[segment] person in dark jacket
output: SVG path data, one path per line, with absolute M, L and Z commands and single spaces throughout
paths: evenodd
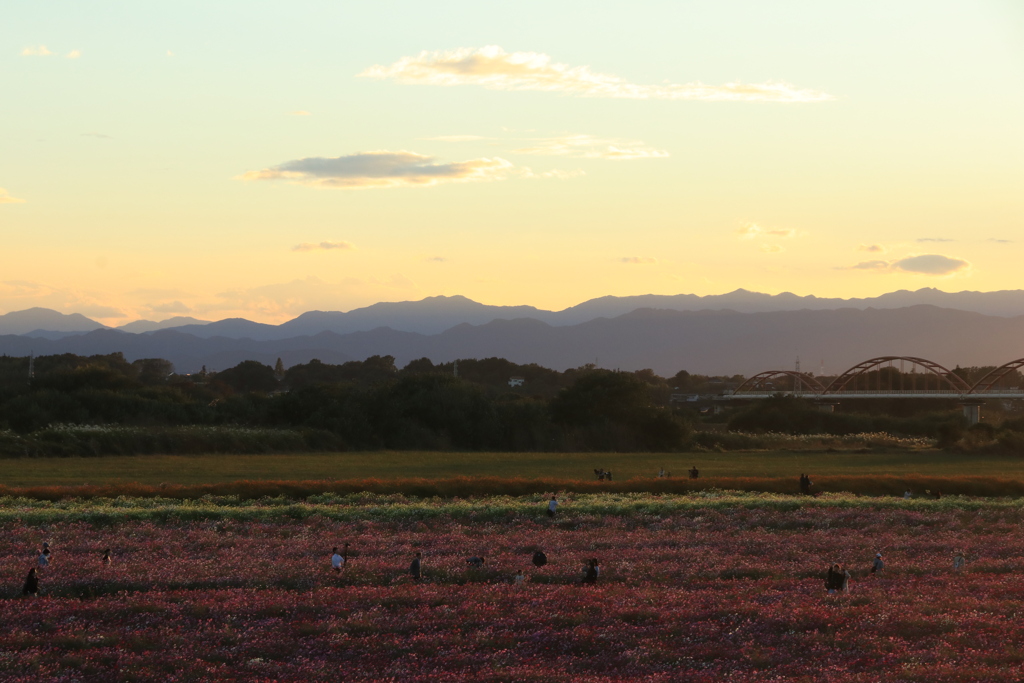
M 39 589 L 37 573 L 35 566 L 29 570 L 29 571 L 26 577 L 23 589 L 23 595 L 28 595 L 37 596 Z
M 596 583 L 598 576 L 597 560 L 590 560 L 586 566 L 583 580 L 583 584 L 588 585 L 592 585 Z
M 416 552 L 413 560 L 410 566 L 410 575 L 414 581 L 421 581 L 421 559 L 422 557 L 421 552 Z
M 848 592 L 850 575 L 848 571 L 843 570 L 841 566 L 837 563 L 830 567 L 826 575 L 825 586 L 829 595 L 841 592 Z
M 537 549 L 533 555 L 532 561 L 535 566 L 539 568 L 547 564 L 548 560 L 545 553 L 541 549 Z
M 471 567 L 476 568 L 481 568 L 485 563 L 485 558 L 482 556 L 474 556 L 467 559 L 466 561 Z

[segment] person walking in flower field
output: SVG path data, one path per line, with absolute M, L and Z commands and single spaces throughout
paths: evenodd
M 828 594 L 831 595 L 840 592 L 845 593 L 849 593 L 849 580 L 851 577 L 850 573 L 842 568 L 840 564 L 836 563 L 829 567 L 826 575 L 825 586 Z
M 963 570 L 966 563 L 966 559 L 964 554 L 962 551 L 958 551 L 954 554 L 953 561 L 953 568 L 956 573 Z
M 29 570 L 24 583 L 22 594 L 25 595 L 30 595 L 34 597 L 38 596 L 39 586 L 37 572 L 36 568 L 34 567 Z
M 421 579 L 421 563 L 422 555 L 420 551 L 416 552 L 409 569 L 413 581 L 419 582 Z
M 558 501 L 556 495 L 552 495 L 547 507 L 547 516 L 550 518 L 555 518 L 556 512 L 558 505 Z
M 332 554 L 331 559 L 332 568 L 335 572 L 340 573 L 343 568 L 345 563 L 345 559 L 338 551 L 338 547 L 334 547 L 332 550 Z
M 523 585 L 526 579 L 525 575 L 522 569 L 519 569 L 513 577 L 512 581 L 513 585 L 519 586 Z
M 883 558 L 881 553 L 876 553 L 870 572 L 874 574 L 879 573 L 884 569 L 885 565 Z
M 596 584 L 599 574 L 598 564 L 596 558 L 588 561 L 585 566 L 583 579 L 582 583 L 585 585 L 592 585 Z

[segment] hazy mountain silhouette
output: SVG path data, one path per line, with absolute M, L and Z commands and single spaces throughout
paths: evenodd
M 210 369 L 224 369 L 249 358 L 272 365 L 278 356 L 288 365 L 316 358 L 331 364 L 378 354 L 395 356 L 399 367 L 421 356 L 438 363 L 463 358 L 503 357 L 518 363 L 536 363 L 560 370 L 589 363 L 626 370 L 649 368 L 666 377 L 682 369 L 697 373 L 750 375 L 763 370 L 792 368 L 798 355 L 805 370 L 817 371 L 822 360 L 827 373 L 836 374 L 860 361 L 879 355 L 914 355 L 950 366 L 997 365 L 1024 356 L 1024 316 L 1002 317 L 921 305 L 898 309 L 853 309 L 767 312 L 638 310 L 613 318 L 601 318 L 574 325 L 557 326 L 535 319 L 496 320 L 480 325 L 461 324 L 432 335 L 383 328 L 340 335 L 331 331 L 279 340 L 232 339 L 225 337 L 202 338 L 173 329 L 137 335 L 107 329 L 53 341 L 11 335 L 0 337 L 0 353 L 23 356 L 33 351 L 38 355 L 67 352 L 85 355 L 122 351 L 129 360 L 158 356 L 172 361 L 179 372 L 195 372 L 205 365 Z
M 593 299 L 560 311 L 548 311 L 529 306 L 493 306 L 479 303 L 462 296 L 434 296 L 419 301 L 384 302 L 346 312 L 310 311 L 280 325 L 270 325 L 237 318 L 208 322 L 185 317 L 174 318 L 158 323 L 138 321 L 116 328 L 126 332 L 153 333 L 161 329 L 172 329 L 202 338 L 223 337 L 263 341 L 315 335 L 326 330 L 340 335 L 386 327 L 399 331 L 436 334 L 461 324 L 482 325 L 495 320 L 529 318 L 557 326 L 575 325 L 599 318 L 614 318 L 643 308 L 682 311 L 725 310 L 746 313 L 805 310 L 864 309 L 870 308 L 889 309 L 925 304 L 995 316 L 1024 316 L 1024 290 L 946 293 L 931 287 L 914 291 L 902 290 L 871 298 L 838 299 L 785 293 L 770 295 L 740 289 L 721 295 L 647 295 L 620 297 L 609 296 Z M 36 308 L 0 316 L 0 334 L 23 334 L 56 339 L 71 333 L 103 328 L 101 324 L 78 315 L 66 316 L 48 309 Z
M 528 306 L 493 306 L 479 303 L 462 296 L 437 296 L 410 302 L 384 302 L 346 312 L 310 311 L 280 325 L 268 325 L 237 318 L 201 325 L 193 324 L 169 328 L 206 338 L 221 336 L 259 340 L 274 340 L 315 334 L 326 331 L 344 334 L 386 327 L 401 331 L 434 335 L 463 323 L 478 325 L 501 319 L 531 318 L 556 326 L 574 325 L 601 317 L 612 318 L 643 308 L 651 308 L 681 311 L 728 310 L 739 312 L 764 312 L 794 310 L 825 310 L 841 308 L 896 308 L 924 304 L 1001 316 L 1024 315 L 1024 290 L 946 293 L 936 289 L 926 288 L 914 292 L 903 290 L 873 298 L 851 299 L 823 298 L 786 293 L 770 295 L 740 289 L 723 295 L 647 295 L 623 297 L 608 296 L 594 299 L 560 311 L 550 311 Z
M 52 332 L 86 332 L 107 327 L 78 313 L 68 314 L 63 314 L 50 309 L 36 307 L 20 311 L 11 312 L 0 316 L 0 334 L 11 334 L 22 335 L 32 333 Z
M 139 320 L 119 326 L 116 329 L 126 332 L 135 333 L 140 333 L 151 332 L 163 329 L 175 328 L 187 325 L 205 325 L 211 322 L 187 316 L 177 316 L 159 322 L 146 320 Z

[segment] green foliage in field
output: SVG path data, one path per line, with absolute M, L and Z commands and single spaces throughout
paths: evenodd
M 538 487 L 538 492 L 515 495 L 448 496 L 367 491 L 307 493 L 296 489 L 291 492 L 252 498 L 235 494 L 207 494 L 198 498 L 127 496 L 48 500 L 23 496 L 0 495 L 0 523 L 43 524 L 77 521 L 100 526 L 129 521 L 176 522 L 206 520 L 284 520 L 316 517 L 338 521 L 419 522 L 434 520 L 452 520 L 477 523 L 510 522 L 544 518 L 545 503 L 554 492 L 562 502 L 557 523 L 574 527 L 612 516 L 653 523 L 662 517 L 711 510 L 760 510 L 784 512 L 806 509 L 840 509 L 886 511 L 951 512 L 1000 509 L 1013 514 L 1024 514 L 1024 497 L 992 499 L 954 495 L 936 499 L 905 500 L 900 496 L 870 497 L 847 493 L 824 494 L 814 497 L 718 489 L 714 488 L 682 494 L 641 492 L 585 493 Z

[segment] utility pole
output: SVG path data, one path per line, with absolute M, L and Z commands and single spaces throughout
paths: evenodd
M 798 375 L 794 378 L 795 384 L 794 386 L 796 395 L 799 395 L 802 389 L 802 384 L 801 380 L 799 376 L 800 370 L 800 359 L 797 355 L 795 365 L 795 370 Z
M 28 374 L 28 383 L 31 384 L 34 377 L 34 353 L 30 353 L 29 361 Z

